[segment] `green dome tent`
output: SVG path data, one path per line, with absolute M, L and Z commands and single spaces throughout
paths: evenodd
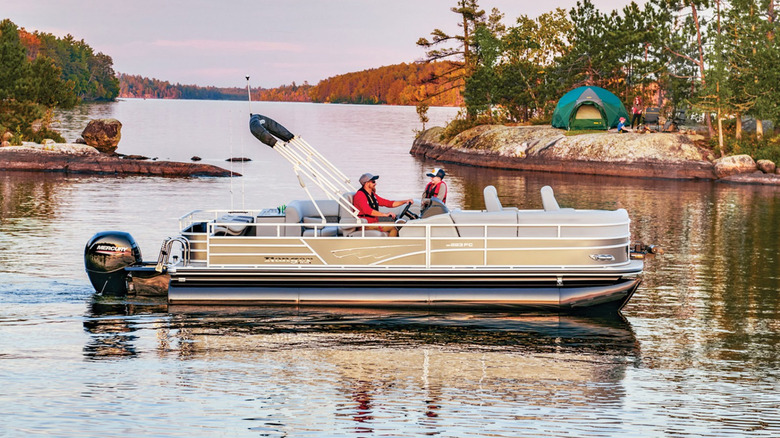
M 553 113 L 552 122 L 552 127 L 567 129 L 594 129 L 606 130 L 617 126 L 620 116 L 630 120 L 628 113 L 619 98 L 610 92 L 602 88 L 593 86 L 578 87 L 565 94 L 559 101 Z

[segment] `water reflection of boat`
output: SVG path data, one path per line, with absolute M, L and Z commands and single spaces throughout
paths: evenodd
M 491 352 L 544 354 L 549 353 L 616 355 L 639 358 L 639 347 L 630 323 L 618 313 L 595 317 L 551 314 L 471 313 L 417 311 L 399 311 L 380 309 L 323 309 L 319 307 L 303 307 L 295 309 L 272 307 L 166 305 L 152 302 L 133 303 L 101 300 L 92 304 L 84 325 L 85 329 L 98 337 L 123 336 L 144 328 L 153 328 L 158 339 L 167 339 L 164 345 L 188 345 L 188 349 L 177 352 L 186 356 L 201 353 L 251 355 L 302 349 L 328 349 L 345 350 L 347 356 L 368 348 L 380 347 L 401 350 L 432 347 L 445 351 L 473 354 Z M 288 342 L 293 336 L 296 342 Z
M 491 185 L 484 190 L 485 210 L 475 211 L 450 210 L 435 198 L 410 209 L 410 205 L 398 207 L 397 216 L 409 219 L 394 223 L 400 236 L 393 238 L 363 222 L 351 201 L 355 191 L 348 178 L 310 145 L 269 118 L 253 114 L 250 125 L 253 134 L 292 163 L 310 199 L 292 201 L 284 208 L 247 211 L 195 211 L 180 218 L 180 235 L 165 242 L 156 263 L 143 262 L 133 237 L 123 232 L 100 232 L 88 242 L 84 260 L 90 279 L 97 292 L 116 294 L 164 293 L 171 304 L 268 304 L 307 305 L 493 309 L 524 308 L 569 311 L 596 308 L 617 311 L 629 300 L 641 281 L 642 261 L 631 259 L 630 221 L 626 210 L 580 210 L 560 208 L 549 186 L 542 189 L 543 210 L 521 210 L 503 207 Z M 304 178 L 318 185 L 330 199 L 314 200 L 303 182 Z M 181 249 L 181 256 L 172 257 L 175 248 Z
M 151 302 L 144 303 L 114 302 L 106 302 L 97 300 L 92 302 L 86 318 L 83 323 L 84 330 L 91 335 L 90 340 L 84 347 L 84 356 L 90 360 L 125 358 L 136 357 L 138 353 L 136 345 L 139 339 L 132 321 L 129 317 L 145 314 L 152 314 L 167 311 L 167 305 Z
M 438 416 L 440 406 L 471 399 L 476 393 L 498 406 L 515 403 L 520 396 L 528 406 L 546 406 L 564 393 L 567 404 L 583 406 L 614 405 L 625 395 L 622 385 L 627 369 L 639 363 L 641 352 L 630 324 L 619 315 L 597 318 L 547 314 L 527 315 L 418 312 L 400 312 L 377 309 L 330 311 L 321 308 L 289 309 L 274 307 L 240 307 L 170 306 L 165 313 L 149 313 L 141 308 L 116 305 L 112 311 L 108 305 L 96 311 L 108 310 L 110 314 L 93 314 L 89 319 L 93 339 L 111 339 L 110 332 L 116 330 L 114 338 L 125 340 L 124 349 L 135 354 L 104 355 L 100 358 L 127 359 L 152 355 L 161 359 L 175 359 L 191 365 L 187 368 L 196 371 L 198 383 L 238 379 L 246 386 L 296 387 L 327 395 L 328 402 L 340 406 L 335 415 L 370 428 L 372 418 L 398 396 L 423 393 L 426 417 Z M 223 368 L 206 365 L 228 363 L 239 374 L 225 377 Z M 126 325 L 117 324 L 115 311 L 127 310 Z M 184 381 L 194 376 L 182 375 Z

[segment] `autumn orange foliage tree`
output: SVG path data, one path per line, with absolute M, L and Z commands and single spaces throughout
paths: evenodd
M 444 63 L 403 63 L 395 65 L 388 66 L 340 75 L 323 80 L 311 89 L 310 95 L 313 102 L 368 104 L 413 105 L 419 101 L 421 96 L 434 96 L 428 100 L 429 105 L 436 106 L 447 106 L 460 105 L 462 101 L 459 89 L 454 89 L 438 94 L 432 89 L 439 86 L 435 84 L 422 84 L 424 78 L 434 75 L 441 75 L 452 67 Z

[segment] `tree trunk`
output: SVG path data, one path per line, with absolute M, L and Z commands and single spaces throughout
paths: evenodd
M 698 15 L 695 4 L 691 0 L 690 2 L 692 14 L 697 33 L 697 37 L 699 54 L 699 61 L 698 63 L 701 77 L 702 87 L 706 86 L 705 75 L 705 66 L 703 58 L 703 49 L 702 40 Z M 712 126 L 711 116 L 709 112 L 705 112 L 705 119 L 708 129 L 708 133 L 710 138 L 714 136 L 714 130 Z
M 718 138 L 719 146 L 721 157 L 725 156 L 723 136 L 723 130 L 722 117 L 719 80 L 716 82 L 717 100 L 717 116 L 718 134 Z
M 717 118 L 718 130 L 718 137 L 720 153 L 721 157 L 725 157 L 724 145 L 723 134 L 723 130 L 722 117 L 720 108 L 718 108 Z
M 470 60 L 470 45 L 469 32 L 468 21 L 466 16 L 464 13 L 463 18 L 464 40 L 463 42 L 464 46 L 464 57 L 465 73 L 468 78 L 473 70 Z
M 758 141 L 762 140 L 763 136 L 763 125 L 762 121 L 758 116 L 756 119 L 756 136 Z
M 742 115 L 741 113 L 737 113 L 735 118 L 736 120 L 735 136 L 736 140 L 741 140 L 742 138 Z

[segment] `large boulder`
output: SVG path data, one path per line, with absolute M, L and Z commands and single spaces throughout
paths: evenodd
M 756 162 L 759 170 L 760 170 L 764 173 L 769 174 L 775 173 L 777 167 L 775 163 L 773 161 L 769 160 L 759 160 Z
M 720 158 L 714 161 L 714 169 L 715 173 L 718 178 L 724 178 L 732 175 L 746 173 L 751 173 L 757 170 L 756 162 L 748 155 L 736 155 Z
M 116 150 L 121 137 L 121 133 L 122 123 L 115 119 L 95 119 L 90 121 L 82 133 L 82 136 L 87 145 L 91 146 L 103 153 L 112 153 Z

